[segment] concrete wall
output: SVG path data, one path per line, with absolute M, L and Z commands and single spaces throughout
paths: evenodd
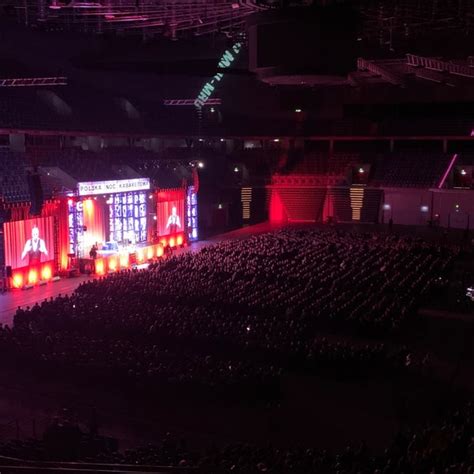
M 474 230 L 474 191 L 464 190 L 437 190 L 417 189 L 395 188 L 384 188 L 384 199 L 385 207 L 390 206 L 390 209 L 381 209 L 384 222 L 388 222 L 391 216 L 395 224 L 416 225 L 427 225 L 428 221 L 432 218 L 439 221 L 440 226 L 464 229 L 468 227 Z M 427 210 L 423 211 L 421 206 L 427 206 Z

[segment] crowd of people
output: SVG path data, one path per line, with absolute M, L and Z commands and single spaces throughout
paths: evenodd
M 231 388 L 230 392 L 239 393 L 238 387 L 251 387 L 249 393 L 255 396 L 256 386 L 278 390 L 278 381 L 283 375 L 297 372 L 368 375 L 370 371 L 403 371 L 430 364 L 427 354 L 416 354 L 381 335 L 401 335 L 426 294 L 447 271 L 456 254 L 454 249 L 435 245 L 417 239 L 370 233 L 352 233 L 335 230 L 308 230 L 286 229 L 237 241 L 225 241 L 194 252 L 187 252 L 152 263 L 147 270 L 130 270 L 83 282 L 72 295 L 62 296 L 16 311 L 13 327 L 0 327 L 0 361 L 42 369 L 60 378 L 84 376 L 88 381 L 134 386 L 134 382 L 162 387 L 166 384 L 188 384 Z M 148 447 L 123 453 L 107 450 L 88 458 L 105 462 L 159 464 L 211 467 L 216 470 L 239 472 L 383 472 L 470 473 L 468 465 L 460 466 L 461 460 L 473 463 L 472 409 L 464 414 L 452 417 L 446 424 L 399 436 L 383 456 L 370 456 L 365 447 L 349 448 L 337 457 L 313 450 L 260 448 L 238 445 L 197 454 L 167 440 L 161 447 Z M 19 456 L 25 447 L 20 442 L 0 446 L 0 453 Z M 28 447 L 40 457 L 45 455 L 40 441 Z
M 146 270 L 130 270 L 85 282 L 70 296 L 61 296 L 16 312 L 13 328 L 0 328 L 0 350 L 28 362 L 74 374 L 82 370 L 89 377 L 93 374 L 123 381 L 124 376 L 138 380 L 204 383 L 208 385 L 234 384 L 241 382 L 271 383 L 287 370 L 306 368 L 311 371 L 329 367 L 391 368 L 412 366 L 413 359 L 405 349 L 373 344 L 361 346 L 349 340 L 327 340 L 319 335 L 327 330 L 337 334 L 384 334 L 399 330 L 415 311 L 424 294 L 448 265 L 454 255 L 452 251 L 417 240 L 371 234 L 354 234 L 335 231 L 303 230 L 284 230 L 239 241 L 228 241 L 159 261 Z
M 14 441 L 0 444 L 0 455 L 31 460 L 63 460 L 125 465 L 172 466 L 179 468 L 197 468 L 197 472 L 225 473 L 224 472 L 256 474 L 266 472 L 282 474 L 333 474 L 472 474 L 474 467 L 474 409 L 469 404 L 444 414 L 439 420 L 419 427 L 400 431 L 382 453 L 373 453 L 364 442 L 348 447 L 342 452 L 335 454 L 328 451 L 299 447 L 284 448 L 268 445 L 259 447 L 243 444 L 237 444 L 221 447 L 214 445 L 203 451 L 191 449 L 184 440 L 177 440 L 169 432 L 159 445 L 151 445 L 121 452 L 105 438 L 85 436 L 75 425 L 56 425 L 49 429 L 42 440 Z M 68 438 L 72 443 L 65 443 Z

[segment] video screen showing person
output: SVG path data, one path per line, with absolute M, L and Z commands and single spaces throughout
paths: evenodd
M 160 236 L 171 235 L 184 232 L 184 199 L 180 200 L 177 200 L 158 203 L 158 232 Z
M 54 234 L 53 217 L 37 218 L 27 220 L 4 223 L 5 251 L 5 264 L 13 269 L 37 265 L 54 259 Z

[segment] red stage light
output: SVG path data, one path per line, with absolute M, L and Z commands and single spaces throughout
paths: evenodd
M 44 280 L 50 280 L 52 276 L 52 271 L 50 266 L 49 265 L 45 265 L 47 266 L 44 266 L 41 272 L 41 279 Z
M 21 288 L 23 285 L 23 276 L 21 273 L 17 273 L 13 275 L 13 286 L 16 288 Z
M 31 284 L 36 284 L 38 280 L 38 273 L 36 269 L 30 269 L 29 273 L 28 274 L 28 283 Z

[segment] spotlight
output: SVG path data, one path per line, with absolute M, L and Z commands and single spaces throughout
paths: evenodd
M 298 108 L 296 108 L 295 111 L 295 113 L 301 113 L 302 111 L 302 109 Z
M 360 174 L 363 174 L 364 172 L 364 170 L 361 166 L 358 171 L 359 171 Z
M 466 169 L 462 169 L 460 173 L 462 174 L 460 175 L 466 175 L 467 174 L 465 170 Z
M 151 194 L 147 197 L 150 199 L 154 198 L 153 197 L 153 194 Z
M 238 167 L 235 167 L 234 170 L 235 173 L 238 173 L 239 171 Z
M 61 9 L 61 5 L 59 4 L 57 0 L 53 0 L 50 6 L 48 7 L 53 10 L 57 10 Z
M 199 168 L 203 168 L 204 167 L 204 163 L 202 162 L 198 162 L 198 166 Z
M 277 143 L 281 140 L 279 138 L 275 138 L 274 140 L 273 138 L 273 142 Z

